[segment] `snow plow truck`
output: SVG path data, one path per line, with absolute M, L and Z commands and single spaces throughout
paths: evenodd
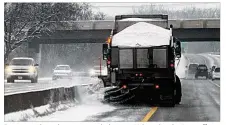
M 173 26 L 171 25 L 168 26 L 168 15 L 119 15 L 115 17 L 114 27 L 111 32 L 110 36 L 102 46 L 103 58 L 106 62 L 108 72 L 106 76 L 101 75 L 97 76 L 103 81 L 104 87 L 111 88 L 106 90 L 104 94 L 104 98 L 105 102 L 112 103 L 125 103 L 137 101 L 146 101 L 151 102 L 155 104 L 163 104 L 168 106 L 173 107 L 181 102 L 182 93 L 181 90 L 181 83 L 179 78 L 175 72 L 175 60 L 180 59 L 181 55 L 181 46 L 180 42 L 177 38 L 173 36 Z

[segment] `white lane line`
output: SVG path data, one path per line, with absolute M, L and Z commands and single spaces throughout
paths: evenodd
M 220 85 L 218 85 L 212 81 L 210 80 L 209 79 L 210 83 L 211 83 L 220 88 Z

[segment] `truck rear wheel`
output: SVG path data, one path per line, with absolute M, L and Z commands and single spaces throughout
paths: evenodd
M 182 95 L 181 87 L 181 83 L 179 78 L 180 77 L 176 76 L 176 83 L 175 90 L 176 88 L 175 102 L 176 104 L 180 104 Z
M 175 107 L 175 95 L 171 101 L 170 99 L 168 106 L 171 107 Z

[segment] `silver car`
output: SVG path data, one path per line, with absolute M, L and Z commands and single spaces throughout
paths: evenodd
M 53 69 L 52 81 L 53 80 L 55 80 L 65 78 L 72 79 L 72 71 L 69 65 L 58 65 L 54 68 L 56 69 Z

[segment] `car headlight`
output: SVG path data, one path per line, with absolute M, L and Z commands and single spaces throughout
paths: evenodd
M 31 66 L 30 66 L 28 70 L 30 74 L 31 73 L 34 73 L 36 71 L 35 67 Z
M 89 73 L 91 74 L 89 75 L 94 75 L 95 73 L 95 72 L 92 68 Z
M 7 66 L 5 70 L 6 73 L 11 73 L 12 72 L 12 68 L 8 66 Z

